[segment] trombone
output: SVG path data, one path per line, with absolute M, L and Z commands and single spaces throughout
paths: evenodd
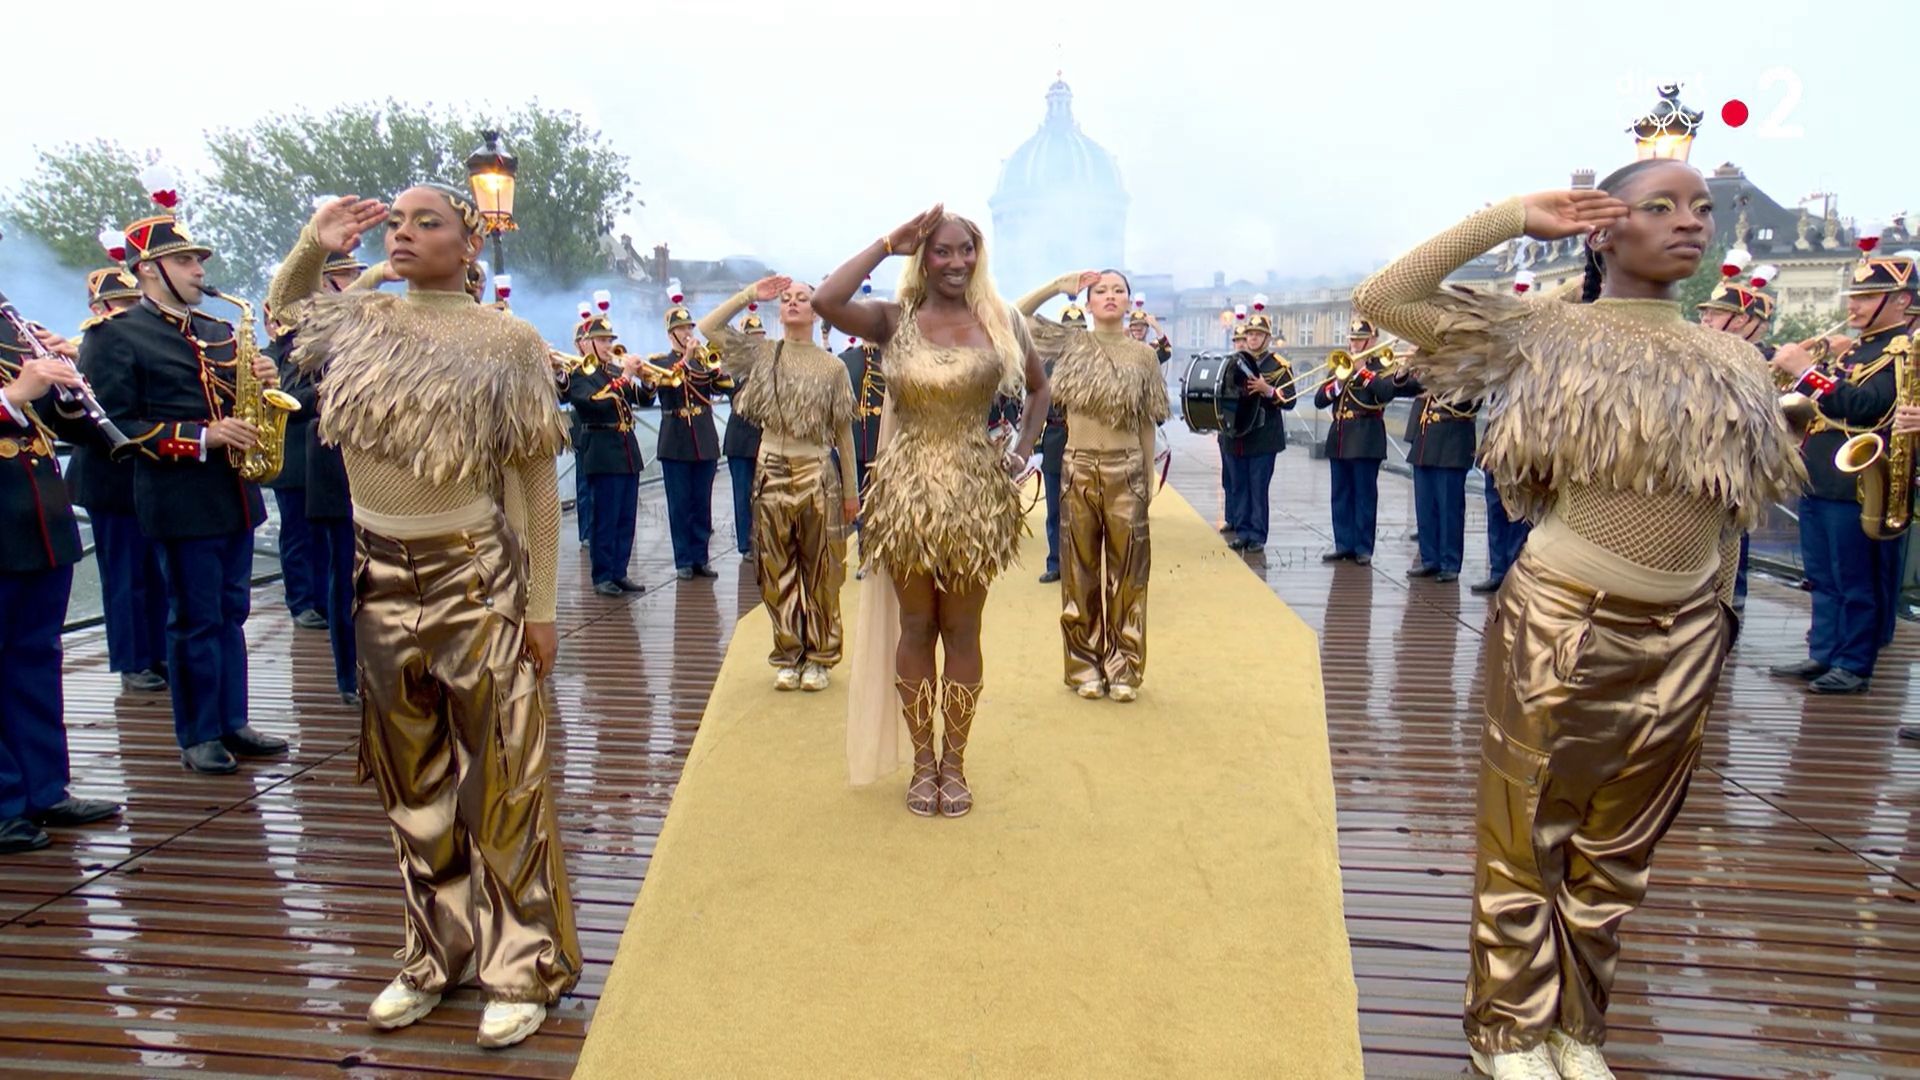
M 1343 349 L 1335 349 L 1330 352 L 1326 361 L 1303 374 L 1294 377 L 1297 383 L 1311 383 L 1316 375 L 1326 371 L 1332 381 L 1344 384 L 1352 378 L 1366 360 L 1378 356 L 1385 367 L 1384 373 L 1390 373 L 1396 366 L 1396 357 L 1392 342 L 1384 342 L 1357 354 L 1353 354 Z

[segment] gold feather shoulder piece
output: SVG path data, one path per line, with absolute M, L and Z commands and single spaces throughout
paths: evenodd
M 1055 363 L 1052 375 L 1053 401 L 1069 418 L 1083 414 L 1117 430 L 1132 431 L 1144 423 L 1159 424 L 1169 416 L 1166 384 L 1153 349 L 1124 335 L 1109 335 L 1096 332 L 1068 331 L 1068 340 Z
M 1424 380 L 1438 393 L 1490 398 L 1482 460 L 1501 487 L 1502 497 L 1535 521 L 1550 507 L 1555 487 L 1573 483 L 1644 494 L 1686 494 L 1712 500 L 1732 511 L 1740 528 L 1751 527 L 1769 503 L 1799 491 L 1805 482 L 1804 467 L 1781 413 L 1765 362 L 1753 345 L 1683 320 L 1677 304 L 1665 301 L 1608 301 L 1586 304 L 1517 300 L 1450 288 L 1432 298 L 1443 311 L 1436 333 L 1442 345 L 1427 356 Z
M 381 293 L 346 292 L 317 298 L 308 304 L 297 327 L 294 361 L 304 371 L 320 370 L 321 433 L 329 443 L 361 451 L 408 469 L 417 477 L 435 485 L 489 477 L 502 467 L 561 452 L 569 435 L 557 407 L 546 344 L 531 326 L 511 313 L 430 293 L 428 300 Z
M 742 414 L 768 432 L 825 446 L 835 445 L 839 433 L 848 429 L 854 414 L 854 395 L 844 362 L 811 342 L 787 342 L 760 350 L 752 378 L 735 402 Z

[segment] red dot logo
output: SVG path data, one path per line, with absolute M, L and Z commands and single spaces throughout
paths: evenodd
M 1738 99 L 1731 99 L 1724 103 L 1721 109 L 1721 118 L 1728 127 L 1737 128 L 1746 123 L 1749 118 L 1749 109 L 1744 102 Z

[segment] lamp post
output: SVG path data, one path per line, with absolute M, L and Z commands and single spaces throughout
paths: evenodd
M 1663 159 L 1687 161 L 1694 135 L 1703 118 L 1703 112 L 1685 107 L 1679 100 L 1680 84 L 1667 84 L 1658 89 L 1660 100 L 1629 129 L 1634 133 L 1638 160 Z
M 504 276 L 506 269 L 501 234 L 517 229 L 513 214 L 517 158 L 502 144 L 499 131 L 486 130 L 481 132 L 484 144 L 465 159 L 468 177 L 484 227 L 492 238 L 494 271 Z M 504 292 L 496 285 L 497 299 L 505 299 Z

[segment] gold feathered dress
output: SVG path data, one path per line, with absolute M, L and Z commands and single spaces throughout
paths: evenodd
M 1679 811 L 1700 751 L 1708 710 L 1738 623 L 1730 605 L 1739 536 L 1774 502 L 1805 482 L 1763 360 L 1754 346 L 1685 321 L 1673 301 L 1605 300 L 1587 304 L 1486 295 L 1441 285 L 1454 268 L 1521 233 L 1526 211 L 1515 198 L 1474 215 L 1363 282 L 1353 297 L 1358 312 L 1420 346 L 1425 384 L 1439 394 L 1492 399 L 1482 457 L 1505 502 L 1537 524 L 1488 615 L 1486 659 L 1487 709 L 1478 792 L 1478 852 L 1464 1027 L 1473 1045 L 1486 1054 L 1527 1051 L 1557 1028 L 1585 1044 L 1603 1043 L 1621 919 L 1644 899 L 1653 850 Z
M 578 981 L 582 967 L 549 778 L 545 707 L 532 661 L 523 654 L 523 623 L 554 621 L 559 514 L 554 458 L 568 439 L 557 406 L 546 345 L 532 327 L 510 314 L 476 304 L 465 292 L 350 292 L 314 297 L 325 252 L 307 230 L 277 275 L 269 298 L 273 311 L 297 327 L 296 364 L 318 374 L 323 440 L 341 447 L 350 481 L 356 537 L 354 626 L 364 704 L 359 772 L 375 782 L 388 814 L 405 885 L 405 936 L 400 977 L 419 991 L 440 992 L 456 984 L 470 964 L 489 1001 L 553 1003 Z

